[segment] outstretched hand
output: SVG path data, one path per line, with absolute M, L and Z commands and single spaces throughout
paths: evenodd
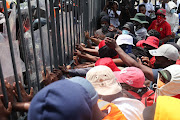
M 21 82 L 19 80 L 19 85 L 22 99 L 22 102 L 28 102 L 32 100 L 33 96 L 33 89 L 31 86 L 30 94 L 27 94 Z M 17 100 L 18 98 L 17 89 L 15 81 L 13 85 L 14 89 L 13 92 L 16 98 Z
M 116 42 L 115 39 L 114 39 L 107 37 L 106 36 L 105 41 L 106 44 L 109 48 L 114 49 L 118 47 L 119 47 Z
M 58 80 L 59 80 L 56 74 L 52 73 L 49 74 L 48 70 L 46 70 L 46 76 L 43 70 L 42 72 L 43 82 L 45 86 L 49 85 L 49 84 Z
M 53 69 L 53 73 L 57 76 L 58 80 L 61 79 L 62 75 L 63 75 L 62 71 L 57 69 Z
M 87 31 L 83 32 L 85 33 L 85 38 L 89 39 L 90 37 L 89 32 Z

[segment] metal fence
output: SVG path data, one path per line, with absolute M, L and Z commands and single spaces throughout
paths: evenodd
M 19 100 L 17 101 L 22 101 L 20 91 L 20 87 L 18 81 L 22 82 L 29 93 L 31 87 L 33 87 L 36 93 L 42 88 L 40 83 L 42 79 L 41 71 L 46 72 L 46 69 L 53 71 L 53 68 L 58 68 L 58 65 L 68 64 L 72 64 L 73 53 L 76 44 L 82 42 L 86 43 L 86 40 L 84 36 L 84 31 L 89 31 L 91 36 L 97 25 L 97 20 L 102 10 L 105 3 L 105 0 L 43 0 L 26 0 L 26 2 L 20 3 L 20 0 L 18 0 L 10 6 L 13 8 L 9 11 L 6 6 L 6 0 L 3 0 L 4 11 L 5 21 L 3 24 L 3 33 L 0 34 L 0 49 L 1 53 L 0 58 L 0 73 L 1 85 L 2 91 L 0 91 L 4 96 L 5 104 L 6 108 L 8 105 L 8 98 L 6 93 L 6 89 L 4 79 L 11 83 L 16 82 L 17 91 Z M 13 116 L 9 119 L 15 119 Z

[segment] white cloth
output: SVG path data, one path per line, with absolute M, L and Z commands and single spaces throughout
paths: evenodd
M 134 99 L 127 98 L 123 97 L 119 97 L 121 98 L 118 98 L 112 101 L 112 103 L 114 103 L 121 111 L 128 120 L 143 120 L 143 111 L 145 108 L 144 104 L 138 100 Z
M 179 46 L 180 48 L 180 37 L 177 42 L 177 43 Z
M 147 11 L 155 11 L 154 8 L 153 4 L 151 2 L 147 2 L 147 3 L 142 2 L 140 5 L 143 4 L 146 6 L 146 14 L 145 15 L 149 17 L 150 15 L 151 14 Z M 138 7 L 137 12 L 139 12 L 139 6 Z
M 168 2 L 166 10 L 166 21 L 170 24 L 171 28 L 171 31 L 175 33 L 178 31 L 179 23 L 179 18 L 178 14 L 175 13 L 171 14 L 170 11 L 172 9 L 178 6 L 176 6 L 176 5 L 173 1 L 169 1 L 171 2 Z
M 162 2 L 161 4 L 158 0 L 158 2 L 156 2 L 156 6 L 157 4 L 161 9 L 162 7 Z M 167 7 L 167 3 L 165 3 L 165 10 Z
M 135 32 L 136 37 L 138 41 L 141 40 L 145 39 L 147 34 L 147 30 L 143 27 L 142 28 L 136 31 Z
M 110 18 L 110 24 L 111 24 L 115 27 L 116 27 L 120 26 L 119 17 L 117 18 L 115 17 L 115 13 L 112 11 L 114 10 L 108 9 L 108 15 Z M 120 16 L 121 12 L 122 11 L 117 11 L 115 12 L 119 15 L 117 16 Z
M 180 84 L 180 65 L 172 65 L 162 70 L 167 70 L 169 71 L 171 75 L 171 79 L 170 82 L 169 82 L 160 88 L 157 88 L 156 91 L 157 95 L 160 96 L 174 96 L 180 94 L 180 86 L 179 88 Z M 158 80 L 159 78 L 159 72 L 158 74 Z

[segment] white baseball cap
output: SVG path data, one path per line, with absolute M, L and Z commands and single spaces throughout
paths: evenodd
M 100 95 L 111 95 L 119 93 L 122 89 L 122 87 L 117 83 L 116 78 L 113 72 L 110 68 L 106 66 L 100 65 L 101 66 L 96 66 L 88 71 L 86 75 L 86 79 L 93 85 L 95 89 L 98 93 Z
M 171 60 L 176 61 L 179 57 L 178 49 L 173 46 L 174 45 L 168 44 L 163 44 L 165 45 L 161 45 L 158 49 L 153 50 L 149 50 L 149 53 L 153 56 L 163 56 Z
M 116 40 L 117 45 L 121 45 L 126 44 L 135 46 L 133 43 L 133 37 L 129 35 L 122 34 L 121 36 L 120 34 Z

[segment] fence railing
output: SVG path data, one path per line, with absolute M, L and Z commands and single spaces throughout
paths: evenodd
M 16 0 L 16 3 L 11 3 L 11 9 L 7 9 L 7 1 L 3 0 L 2 4 L 3 4 L 5 22 L 2 23 L 3 29 L 0 34 L 0 75 L 2 92 L 1 90 L 0 93 L 4 95 L 5 106 L 8 107 L 8 99 L 5 85 L 4 80 L 7 80 L 11 85 L 14 82 L 16 82 L 17 91 L 19 100 L 17 101 L 22 101 L 20 91 L 20 87 L 17 81 L 21 81 L 24 85 L 28 92 L 30 92 L 30 88 L 33 87 L 35 92 L 39 91 L 42 87 L 41 86 L 42 75 L 41 74 L 42 71 L 46 72 L 46 68 L 52 72 L 54 68 L 58 68 L 58 65 L 68 64 L 72 64 L 73 52 L 75 49 L 75 45 L 81 42 L 87 43 L 84 35 L 84 31 L 89 31 L 92 36 L 94 29 L 98 26 L 96 25 L 98 17 L 102 9 L 104 3 L 105 5 L 105 0 L 26 0 L 26 2 L 20 3 L 20 0 Z M 10 119 L 14 119 L 12 116 Z

